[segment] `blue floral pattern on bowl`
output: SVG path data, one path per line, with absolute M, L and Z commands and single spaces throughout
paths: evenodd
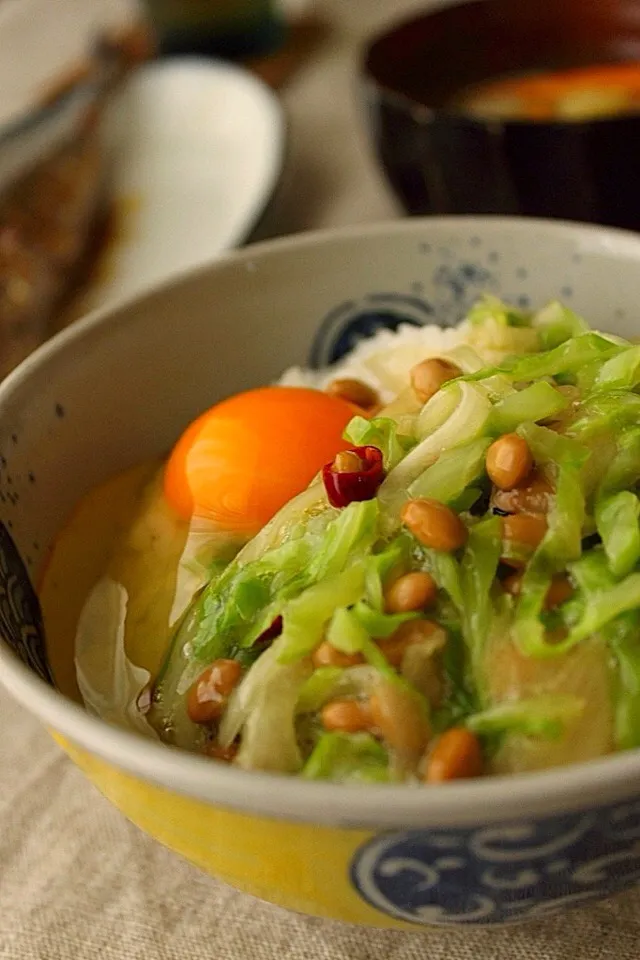
M 491 268 L 497 254 L 490 252 L 487 256 L 487 266 L 478 260 L 460 259 L 448 248 L 440 248 L 437 252 L 436 264 L 426 282 L 414 281 L 411 293 L 385 292 L 369 293 L 359 301 L 351 301 L 340 304 L 330 311 L 321 322 L 310 352 L 309 363 L 314 368 L 320 368 L 338 361 L 352 350 L 360 340 L 373 336 L 380 329 L 396 329 L 403 324 L 418 326 L 431 322 L 446 327 L 458 323 L 476 299 L 486 293 L 501 294 L 501 284 L 495 270 Z M 514 292 L 510 299 L 523 306 L 528 305 L 528 296 Z M 423 244 L 425 255 L 433 252 L 428 244 Z M 425 287 L 429 292 L 429 298 L 424 297 Z
M 622 804 L 539 820 L 467 828 L 423 830 L 381 834 L 360 849 L 352 862 L 351 880 L 361 896 L 375 908 L 399 920 L 426 925 L 458 926 L 505 924 L 523 921 L 625 889 L 640 880 L 640 797 Z
M 362 340 L 373 336 L 381 329 L 395 330 L 403 324 L 419 326 L 429 322 L 436 322 L 433 317 L 433 309 L 429 303 L 417 297 L 394 294 L 378 294 L 372 293 L 359 302 L 349 302 L 339 305 L 328 314 L 321 323 L 310 352 L 309 363 L 312 368 L 318 369 L 336 362 L 347 355 Z
M 53 680 L 47 658 L 44 636 L 44 630 L 39 602 L 34 590 L 23 562 L 12 538 L 4 523 L 0 522 L 0 634 L 22 661 L 33 669 L 44 680 L 53 686 Z

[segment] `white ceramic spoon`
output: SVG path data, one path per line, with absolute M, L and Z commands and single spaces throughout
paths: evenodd
M 178 58 L 150 64 L 137 72 L 125 86 L 108 118 L 105 133 L 111 153 L 117 230 L 104 253 L 96 281 L 85 300 L 85 309 L 125 298 L 241 243 L 255 226 L 275 188 L 282 167 L 285 141 L 285 119 L 278 99 L 268 87 L 244 69 L 226 63 L 196 58 Z

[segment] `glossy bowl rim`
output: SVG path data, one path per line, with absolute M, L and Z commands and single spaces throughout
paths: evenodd
M 133 732 L 113 727 L 94 717 L 38 677 L 0 637 L 0 682 L 13 698 L 52 729 L 80 748 L 135 776 L 189 798 L 259 816 L 351 828 L 418 828 L 426 826 L 457 826 L 553 815 L 623 800 L 640 793 L 640 748 L 584 763 L 534 774 L 519 774 L 438 785 L 427 789 L 405 785 L 350 786 L 306 781 L 294 777 L 245 771 L 222 765 L 212 765 L 211 760 L 143 738 Z M 0 419 L 15 390 L 45 370 L 51 360 L 68 351 L 72 352 L 87 338 L 100 335 L 104 327 L 127 323 L 127 309 L 176 285 L 274 254 L 278 255 L 341 242 L 388 236 L 423 237 L 431 227 L 489 235 L 507 230 L 520 236 L 538 230 L 576 241 L 589 239 L 640 263 L 640 236 L 631 232 L 591 225 L 522 217 L 481 216 L 452 216 L 401 219 L 311 232 L 262 242 L 172 277 L 144 293 L 128 297 L 97 310 L 41 346 L 0 384 Z
M 607 124 L 636 121 L 640 124 L 640 109 L 630 113 L 607 115 L 575 120 L 558 118 L 539 120 L 523 117 L 485 117 L 442 106 L 431 106 L 379 79 L 369 63 L 374 48 L 390 38 L 399 31 L 446 13 L 452 7 L 440 6 L 433 9 L 408 15 L 394 20 L 368 38 L 363 44 L 359 61 L 359 75 L 366 88 L 372 88 L 379 97 L 398 109 L 402 109 L 419 125 L 426 125 L 439 119 L 474 129 L 490 130 L 495 133 L 510 129 L 520 129 L 566 131 L 583 131 L 591 127 L 601 127 Z M 469 8 L 478 4 L 479 0 L 463 0 L 453 6 Z M 640 57 L 631 60 L 640 66 Z M 625 61 L 611 61 L 616 63 Z

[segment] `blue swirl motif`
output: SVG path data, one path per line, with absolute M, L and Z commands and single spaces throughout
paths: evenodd
M 640 798 L 624 804 L 530 822 L 502 824 L 471 829 L 441 829 L 381 834 L 358 850 L 351 865 L 351 880 L 359 893 L 370 905 L 395 918 L 417 924 L 445 926 L 507 924 L 539 917 L 565 907 L 613 894 L 640 881 Z
M 309 364 L 314 368 L 330 365 L 345 356 L 362 340 L 372 336 L 380 329 L 396 330 L 402 323 L 417 326 L 433 323 L 446 327 L 458 323 L 477 299 L 484 293 L 500 293 L 500 284 L 496 274 L 478 263 L 456 260 L 452 251 L 443 247 L 432 262 L 428 288 L 431 296 L 426 300 L 422 295 L 396 292 L 372 292 L 357 301 L 347 301 L 336 306 L 322 320 L 310 353 Z M 422 290 L 424 283 L 415 283 L 415 287 Z
M 46 654 L 44 630 L 39 602 L 19 553 L 5 525 L 0 522 L 0 634 L 22 661 L 43 679 L 53 686 L 53 680 Z
M 340 304 L 329 312 L 322 322 L 312 345 L 309 361 L 311 368 L 321 368 L 336 362 L 352 351 L 359 342 L 372 336 L 382 329 L 396 330 L 402 324 L 421 326 L 428 322 L 433 322 L 431 304 L 417 297 L 394 294 L 380 294 L 372 293 L 359 302 L 351 301 Z

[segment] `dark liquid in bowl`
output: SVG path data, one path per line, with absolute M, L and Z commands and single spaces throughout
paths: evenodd
M 612 70 L 640 63 L 640 20 L 637 0 L 473 0 L 417 17 L 376 38 L 367 48 L 364 65 L 371 134 L 380 160 L 392 186 L 408 212 L 451 214 L 516 214 L 595 222 L 640 230 L 640 110 L 598 109 L 596 117 L 534 116 L 532 110 L 512 114 L 505 109 L 490 112 L 459 108 L 460 97 L 486 90 L 485 84 L 517 79 L 520 84 L 541 75 L 579 73 L 582 68 Z

